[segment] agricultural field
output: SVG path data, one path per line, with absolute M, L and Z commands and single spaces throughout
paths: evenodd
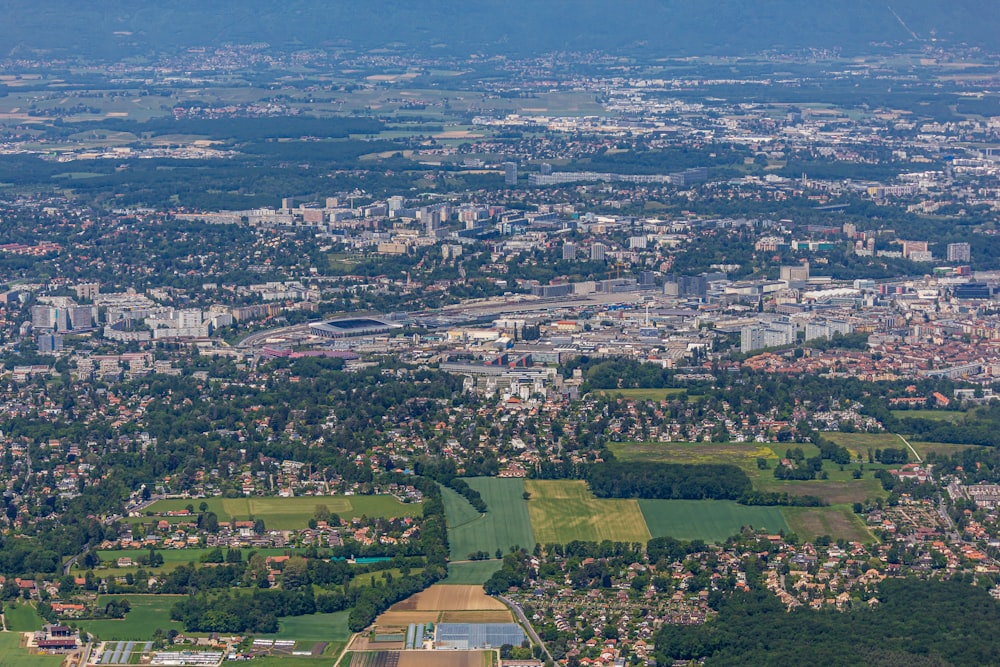
M 502 560 L 484 560 L 482 561 L 474 561 L 450 562 L 448 566 L 448 577 L 441 583 L 455 585 L 482 585 L 495 572 L 502 566 Z
M 793 507 L 781 508 L 786 519 L 790 530 L 803 540 L 813 540 L 820 535 L 827 535 L 835 539 L 843 538 L 850 541 L 871 542 L 875 540 L 860 517 L 854 514 L 850 508 L 844 505 L 819 508 L 805 508 Z
M 125 619 L 94 620 L 80 621 L 79 627 L 102 640 L 149 640 L 155 629 L 159 628 L 166 632 L 172 629 L 183 632 L 183 624 L 170 620 L 170 609 L 183 596 L 165 595 L 129 595 L 102 595 L 97 602 L 98 606 L 106 604 L 113 599 L 126 598 L 131 606 L 131 610 L 126 615 Z
M 770 533 L 790 530 L 779 507 L 744 506 L 732 501 L 710 500 L 651 500 L 643 499 L 638 501 L 650 533 L 654 537 L 668 536 L 683 540 L 700 539 L 710 543 L 720 543 L 729 537 L 740 532 L 744 526 L 751 526 L 755 529 L 764 529 Z
M 535 542 L 528 510 L 528 505 L 523 496 L 525 489 L 523 480 L 480 477 L 464 479 L 468 484 L 482 495 L 488 509 L 485 515 L 481 515 L 460 495 L 448 488 L 442 488 L 443 499 L 446 515 L 451 558 L 455 560 L 464 560 L 477 551 L 485 551 L 492 557 L 498 548 L 506 554 L 512 546 L 533 547 Z
M 305 656 L 262 656 L 256 657 L 252 660 L 254 667 L 330 667 L 331 662 L 335 655 L 326 654 L 317 657 Z
M 388 651 L 357 650 L 345 655 L 339 663 L 340 667 L 491 667 L 495 665 L 492 652 L 476 651 Z
M 605 540 L 645 543 L 651 538 L 637 500 L 631 499 L 598 499 L 592 494 L 584 481 L 572 480 L 530 480 L 525 482 L 525 488 L 530 494 L 528 509 L 536 541 L 542 543 L 567 543 L 574 540 L 599 542 Z
M 37 614 L 34 606 L 26 603 L 6 603 L 3 610 L 6 629 L 12 632 L 23 632 L 41 630 L 45 621 Z
M 61 667 L 63 660 L 63 656 L 55 655 L 30 655 L 27 649 L 20 647 L 21 637 L 20 632 L 0 632 L 0 666 L 5 667 Z
M 438 623 L 445 617 L 455 618 L 455 614 L 461 614 L 467 617 L 475 616 L 491 620 L 487 622 L 512 622 L 511 613 L 503 603 L 485 594 L 481 585 L 451 585 L 439 583 L 394 605 L 376 619 L 375 624 L 383 635 L 388 629 L 405 627 L 411 623 Z M 360 648 L 356 641 L 352 645 L 352 649 Z
M 301 616 L 283 617 L 279 619 L 279 632 L 272 634 L 254 635 L 261 638 L 294 640 L 303 643 L 318 642 L 334 642 L 342 645 L 349 639 L 351 634 L 347 624 L 348 611 L 330 613 L 319 613 Z
M 785 493 L 798 496 L 809 495 L 818 497 L 830 504 L 839 504 L 861 502 L 886 495 L 880 481 L 874 478 L 872 471 L 885 466 L 871 466 L 865 464 L 866 471 L 862 479 L 853 479 L 848 468 L 843 473 L 826 463 L 823 468 L 830 475 L 828 480 L 779 480 L 770 475 L 770 471 L 761 471 L 765 473 L 753 480 L 754 487 L 763 491 Z
M 181 510 L 192 504 L 196 512 L 202 502 L 206 503 L 207 511 L 214 512 L 223 521 L 261 519 L 269 529 L 289 530 L 307 528 L 309 519 L 314 517 L 317 506 L 325 506 L 329 511 L 347 519 L 365 515 L 371 517 L 379 516 L 386 517 L 420 516 L 422 512 L 422 503 L 403 503 L 394 497 L 387 495 L 359 496 L 325 496 L 282 498 L 278 497 L 213 498 L 197 499 L 172 499 L 157 501 L 147 508 L 147 512 L 158 513 Z

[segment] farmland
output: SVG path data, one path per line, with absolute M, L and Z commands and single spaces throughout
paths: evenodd
M 835 538 L 841 538 L 853 541 L 870 542 L 874 540 L 862 520 L 854 514 L 848 506 L 835 506 L 823 508 L 782 508 L 791 531 L 798 535 L 800 539 L 813 540 L 820 535 L 828 535 Z
M 404 627 L 410 623 L 439 623 L 444 618 L 462 618 L 466 619 L 477 618 L 484 622 L 511 622 L 511 614 L 505 605 L 499 601 L 486 595 L 480 585 L 458 585 L 437 584 L 396 604 L 377 618 L 375 624 L 384 633 L 386 629 Z M 351 647 L 358 648 L 355 642 Z
M 21 634 L 17 632 L 0 632 L 0 667 L 60 667 L 63 661 L 63 656 L 55 655 L 30 655 L 26 649 L 20 648 Z
M 654 537 L 668 536 L 684 540 L 702 539 L 708 542 L 719 543 L 739 532 L 745 526 L 751 526 L 755 529 L 764 529 L 772 534 L 789 528 L 779 507 L 768 507 L 745 506 L 731 501 L 707 500 L 643 500 L 638 501 L 650 533 Z
M 502 561 L 498 560 L 481 560 L 476 561 L 450 562 L 448 568 L 448 576 L 442 583 L 459 585 L 482 584 L 496 571 L 501 567 Z
M 454 560 L 463 560 L 477 551 L 485 551 L 492 557 L 498 548 L 505 553 L 513 546 L 533 547 L 535 543 L 528 511 L 528 504 L 523 497 L 525 486 L 521 479 L 471 478 L 465 480 L 474 489 L 479 491 L 489 510 L 482 516 L 460 495 L 448 488 L 442 488 L 448 526 L 448 533 L 451 555 Z
M 166 632 L 172 629 L 183 632 L 183 624 L 170 620 L 170 608 L 183 596 L 159 595 L 130 595 L 101 596 L 97 602 L 99 607 L 112 600 L 127 598 L 131 608 L 124 619 L 106 620 L 93 620 L 81 621 L 79 624 L 82 629 L 102 640 L 148 640 L 158 627 Z
M 34 607 L 27 603 L 19 604 L 11 603 L 4 605 L 4 619 L 7 630 L 14 632 L 36 631 L 41 629 L 44 622 L 37 613 Z
M 525 488 L 530 494 L 528 508 L 536 541 L 543 543 L 565 543 L 575 540 L 599 542 L 605 540 L 632 542 L 646 542 L 651 538 L 637 500 L 631 499 L 598 499 L 592 494 L 584 481 L 568 480 L 546 481 L 532 480 L 525 482 Z
M 146 511 L 154 514 L 182 510 L 189 505 L 198 508 L 203 501 L 207 506 L 207 511 L 214 512 L 221 521 L 260 519 L 264 521 L 267 528 L 284 530 L 307 528 L 309 519 L 313 518 L 317 506 L 324 506 L 332 513 L 337 514 L 342 518 L 348 519 L 365 515 L 371 517 L 379 516 L 386 517 L 419 516 L 422 512 L 422 503 L 403 503 L 390 495 L 358 496 L 313 496 L 286 498 L 274 497 L 224 498 L 216 497 L 201 499 L 171 499 L 154 502 Z
M 331 642 L 344 643 L 351 637 L 347 624 L 348 611 L 331 613 L 319 613 L 301 616 L 283 617 L 279 619 L 279 632 L 272 634 L 257 635 L 263 638 L 286 639 L 304 643 L 315 642 Z

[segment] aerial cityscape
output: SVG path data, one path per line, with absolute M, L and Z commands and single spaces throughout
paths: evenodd
M 10 2 L 0 38 L 0 666 L 343 667 L 605 667 L 684 665 L 1000 665 L 1000 282 L 1000 7 L 971 0 L 878 7 L 852 0 L 834 8 L 811 2 L 536 1 L 314 2 L 42 3 Z

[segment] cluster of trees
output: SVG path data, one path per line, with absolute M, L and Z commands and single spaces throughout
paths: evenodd
M 641 466 L 615 462 L 589 465 L 587 480 L 594 495 L 603 498 L 713 499 L 724 499 L 737 500 L 752 489 L 750 479 L 740 467 L 729 464 L 685 464 L 645 463 Z
M 875 449 L 874 454 L 874 459 L 879 462 L 885 464 L 904 464 L 908 462 L 909 458 L 909 450 L 905 447 L 900 448 L 893 448 Z
M 921 665 L 927 667 L 946 664 L 983 665 L 996 663 L 993 629 L 1000 620 L 1000 607 L 989 596 L 985 587 L 971 587 L 967 581 L 889 579 L 880 584 L 878 608 L 871 610 L 860 598 L 845 612 L 801 608 L 789 612 L 773 595 L 762 589 L 734 593 L 719 604 L 719 616 L 706 624 L 689 626 L 665 624 L 654 639 L 658 664 L 670 664 L 680 661 L 702 661 L 708 667 L 724 665 L 778 665 L 801 664 L 806 655 L 810 662 L 827 665 Z
M 484 514 L 488 508 L 486 502 L 482 499 L 481 494 L 462 479 L 457 477 L 453 477 L 446 482 L 448 487 L 454 490 L 464 497 L 472 506 L 477 511 Z
M 313 590 L 307 587 L 300 590 L 269 590 L 255 589 L 246 593 L 226 591 L 220 593 L 189 596 L 177 602 L 171 610 L 171 619 L 183 622 L 187 632 L 214 632 L 239 633 L 248 632 L 269 633 L 278 632 L 278 617 L 311 614 L 317 611 Z
M 786 492 L 770 492 L 755 490 L 751 490 L 743 495 L 738 501 L 743 505 L 777 506 L 820 507 L 828 505 L 826 501 L 819 497 L 811 495 L 791 495 Z

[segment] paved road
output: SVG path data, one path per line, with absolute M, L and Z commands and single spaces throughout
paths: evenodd
M 547 658 L 555 662 L 545 645 L 537 634 L 521 608 L 518 604 L 503 596 L 497 596 L 497 598 L 510 608 L 526 630 L 533 641 L 541 647 Z

